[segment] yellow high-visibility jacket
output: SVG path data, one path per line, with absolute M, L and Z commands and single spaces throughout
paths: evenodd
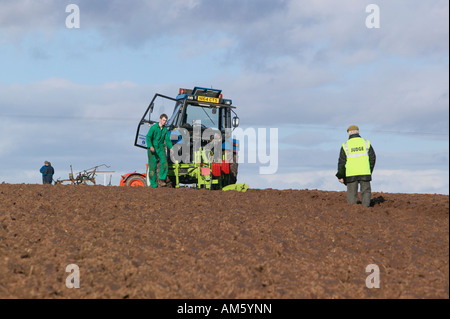
M 371 175 L 375 166 L 376 156 L 373 147 L 368 140 L 365 140 L 358 135 L 360 134 L 355 134 L 350 136 L 348 141 L 342 144 L 338 165 L 338 172 L 342 177 L 345 176 L 346 182 L 361 181 L 371 181 Z

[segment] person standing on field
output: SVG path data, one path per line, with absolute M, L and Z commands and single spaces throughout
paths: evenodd
M 342 144 L 338 164 L 338 171 L 336 175 L 340 182 L 347 185 L 347 203 L 357 203 L 358 197 L 358 185 L 360 185 L 361 197 L 361 201 L 363 206 L 369 207 L 371 199 L 371 187 L 370 183 L 372 179 L 372 173 L 374 169 L 376 160 L 376 155 L 373 147 L 368 140 L 363 139 L 359 134 L 359 128 L 355 125 L 350 125 L 347 130 L 349 138 L 346 142 Z
M 51 165 L 51 163 L 47 161 L 44 162 L 45 165 L 41 167 L 40 171 L 42 174 L 42 178 L 43 184 L 52 184 L 53 181 L 54 169 Z
M 173 153 L 173 147 L 172 143 L 170 139 L 170 134 L 165 125 L 168 119 L 167 114 L 161 114 L 160 116 L 159 123 L 152 125 L 146 137 L 146 141 L 148 153 L 149 177 L 151 187 L 158 187 L 157 176 L 157 161 L 160 160 L 159 178 L 161 186 L 165 186 L 166 182 L 165 181 L 167 177 L 168 169 L 167 157 L 165 147 L 166 145 Z

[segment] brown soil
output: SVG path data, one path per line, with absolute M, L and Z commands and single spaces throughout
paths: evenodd
M 169 299 L 188 298 L 275 298 L 279 299 L 312 298 L 449 298 L 449 195 L 373 193 L 374 207 L 346 204 L 346 193 L 311 190 L 249 190 L 245 193 L 184 189 L 161 189 L 72 185 L 35 185 L 2 183 L 0 189 L 0 298 L 162 298 Z M 68 264 L 78 264 L 80 272 L 80 288 L 66 288 L 66 279 L 71 273 L 65 271 Z M 380 288 L 366 288 L 366 278 L 372 273 L 365 270 L 369 264 L 379 265 Z

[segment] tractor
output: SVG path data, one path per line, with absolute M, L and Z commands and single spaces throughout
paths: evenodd
M 156 93 L 138 124 L 134 143 L 136 147 L 147 149 L 146 136 L 152 125 L 158 125 L 159 118 L 162 113 L 169 115 L 166 125 L 170 133 L 174 152 L 168 158 L 168 174 L 166 182 L 171 187 L 177 188 L 182 187 L 245 191 L 249 188 L 247 184 L 237 184 L 239 142 L 231 136 L 232 130 L 239 125 L 239 119 L 232 105 L 232 100 L 223 98 L 222 90 L 202 87 L 195 87 L 191 89 L 180 88 L 179 93 L 175 98 Z M 145 173 L 129 173 L 122 176 L 119 186 L 149 186 L 148 165 Z

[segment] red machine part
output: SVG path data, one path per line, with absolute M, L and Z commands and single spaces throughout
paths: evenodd
M 216 177 L 218 177 L 222 174 L 220 173 L 226 174 L 230 174 L 230 168 L 229 161 L 223 161 L 220 163 L 212 163 L 212 175 Z
M 146 174 L 144 173 L 139 173 L 133 172 L 135 173 L 129 173 L 122 176 L 119 187 L 120 186 L 124 186 L 139 187 L 144 187 L 146 183 Z

